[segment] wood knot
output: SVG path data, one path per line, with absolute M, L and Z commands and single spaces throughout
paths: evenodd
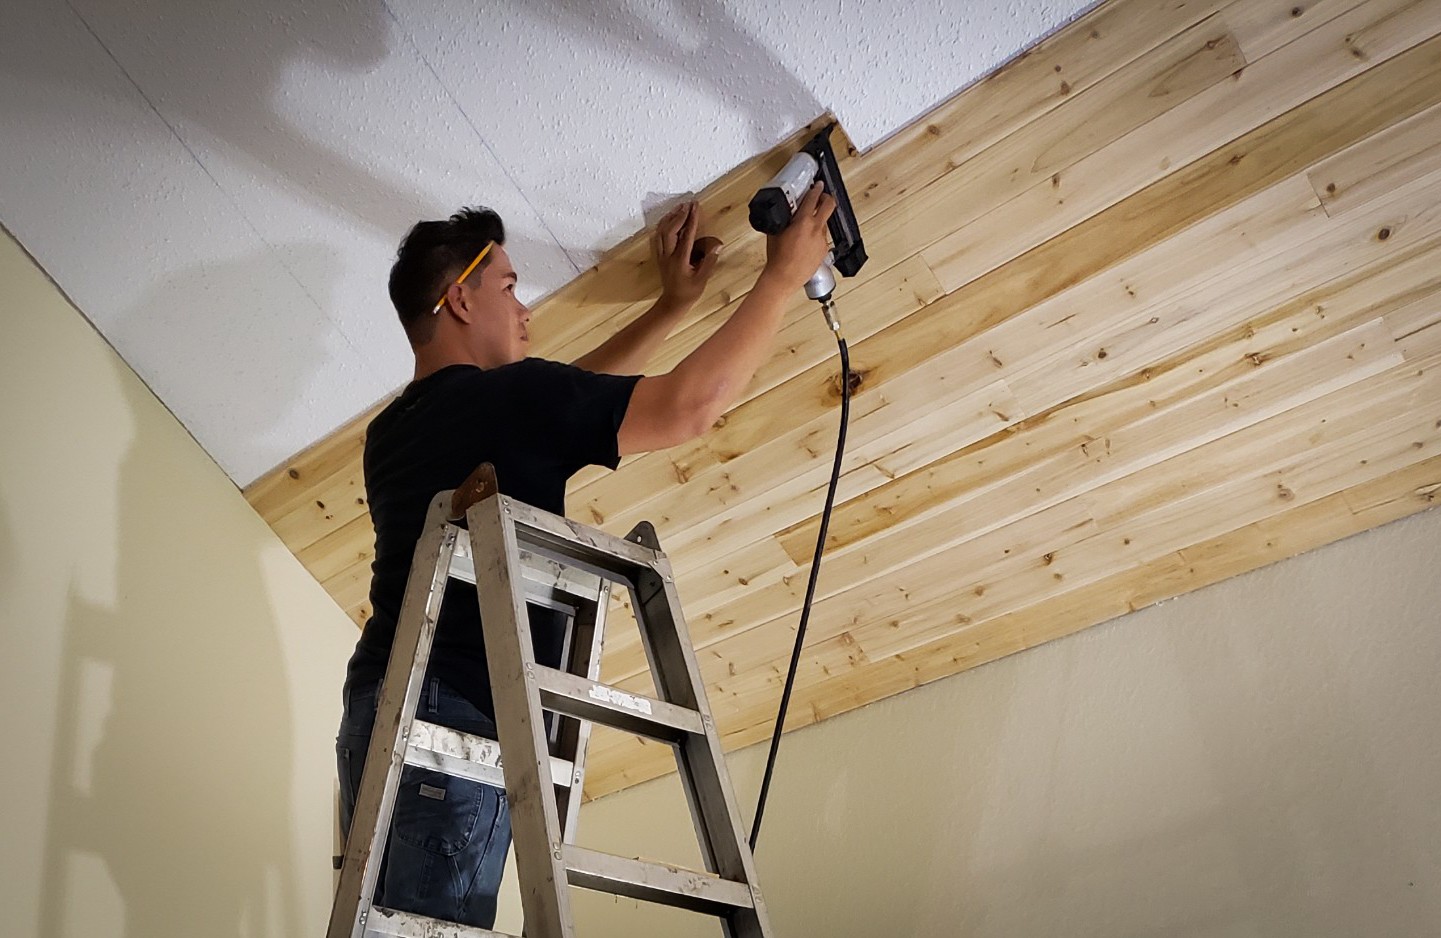
M 848 389 L 850 396 L 854 397 L 863 388 L 867 371 L 852 369 L 849 373 Z M 832 378 L 830 389 L 830 396 L 837 399 L 841 397 L 842 389 L 841 384 L 842 376 L 838 374 Z
M 300 478 L 300 474 L 298 470 L 294 468 L 289 468 L 286 474 L 293 480 L 297 480 Z
M 1385 241 L 1389 239 L 1392 233 L 1392 229 L 1389 227 L 1382 227 L 1377 233 L 1377 237 L 1378 241 Z

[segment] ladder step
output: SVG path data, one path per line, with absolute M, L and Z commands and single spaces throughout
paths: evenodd
M 664 864 L 631 859 L 595 851 L 573 845 L 565 845 L 563 855 L 570 885 L 714 915 L 726 915 L 738 909 L 753 908 L 754 904 L 750 888 L 745 883 L 726 880 L 713 875 Z
M 366 938 L 373 936 L 386 936 L 390 938 L 516 938 L 506 933 L 462 925 L 391 909 L 373 907 L 364 931 Z
M 501 788 L 504 782 L 500 745 L 497 741 L 419 720 L 414 720 L 405 756 L 405 764 L 434 770 Z M 553 757 L 550 760 L 553 783 L 568 788 L 573 784 L 574 766 L 570 761 Z
M 601 530 L 542 510 L 502 495 L 500 499 L 504 512 L 514 524 L 519 548 L 566 560 L 581 568 L 605 573 L 629 581 L 642 571 L 654 569 L 663 556 L 659 551 Z
M 596 602 L 603 596 L 608 581 L 597 574 L 543 555 L 522 549 L 519 553 L 524 588 L 528 598 L 541 600 L 566 599 Z M 475 568 L 468 538 L 459 538 L 448 572 L 450 577 L 469 583 L 475 583 Z
M 612 686 L 554 669 L 536 666 L 534 679 L 544 708 L 563 715 L 590 721 L 661 741 L 673 743 L 682 741 L 689 735 L 704 734 L 704 727 L 700 714 L 696 711 L 642 695 L 636 695 Z

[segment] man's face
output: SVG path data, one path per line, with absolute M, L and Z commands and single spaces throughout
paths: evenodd
M 514 363 L 525 359 L 529 345 L 528 326 L 531 311 L 514 295 L 518 277 L 504 248 L 498 244 L 491 250 L 487 263 L 461 285 L 472 313 L 468 331 L 475 347 L 498 364 Z

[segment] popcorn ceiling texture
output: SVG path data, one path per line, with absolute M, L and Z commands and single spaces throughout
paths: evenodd
M 392 392 L 409 378 L 409 358 L 383 287 L 396 242 L 411 223 L 472 203 L 492 205 L 506 217 L 528 302 L 558 288 L 641 225 L 646 207 L 703 186 L 829 108 L 864 150 L 1083 11 L 1083 0 L 959 3 L 674 0 L 625 3 L 324 0 L 303 4 L 274 0 L 188 4 L 173 0 L 11 0 L 0 42 L 0 223 L 10 230 L 233 479 L 242 486 Z

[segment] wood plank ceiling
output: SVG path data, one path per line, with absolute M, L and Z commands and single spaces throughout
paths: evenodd
M 837 296 L 859 380 L 841 489 L 789 728 L 805 725 L 1426 508 L 1441 492 L 1441 0 L 1238 0 L 1230 2 L 1112 0 L 868 153 L 843 159 L 872 260 Z M 812 305 L 797 295 L 775 353 L 743 400 L 702 440 L 573 480 L 570 515 L 621 533 L 642 518 L 655 521 L 673 562 L 726 747 L 750 745 L 768 734 L 803 592 L 834 441 L 839 383 L 834 343 Z M 247 489 L 247 498 L 344 609 L 363 622 L 372 543 L 358 460 L 368 414 Z M 536 310 L 534 354 L 569 361 L 628 322 L 658 289 L 643 236 L 634 237 Z M 668 370 L 733 310 L 762 263 L 764 244 L 744 223 L 747 198 L 790 154 L 792 142 L 715 182 L 701 199 L 728 251 L 710 289 L 651 370 Z M 596 734 L 587 788 L 594 797 L 674 769 L 669 749 L 617 734 Z M 628 688 L 648 690 L 634 627 L 611 629 L 604 678 Z

